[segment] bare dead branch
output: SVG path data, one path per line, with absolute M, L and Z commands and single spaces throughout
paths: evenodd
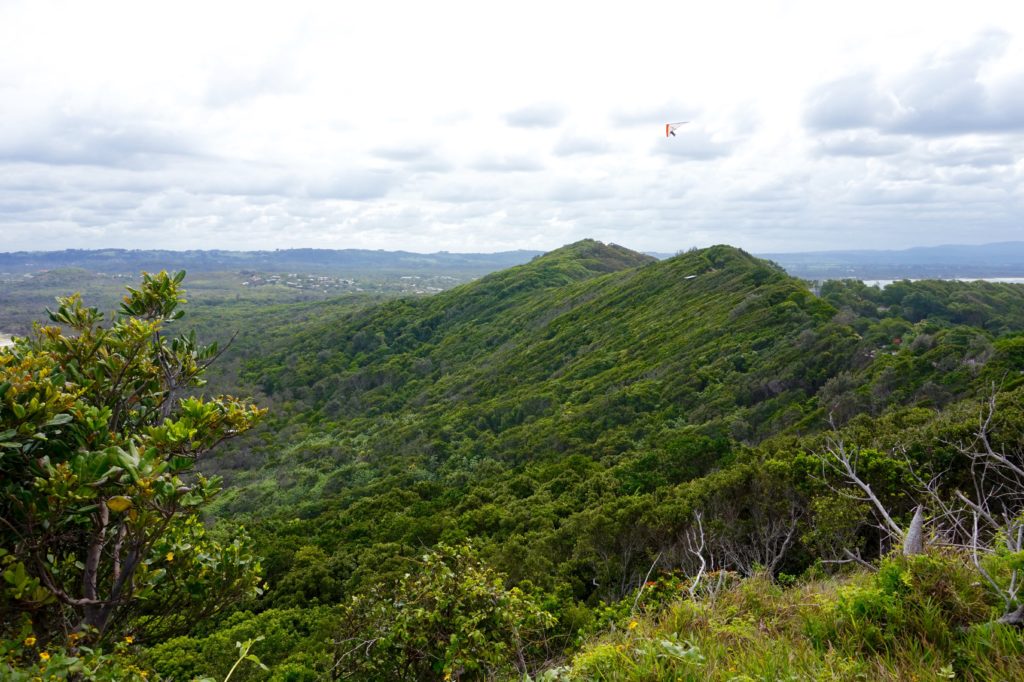
M 707 567 L 707 563 L 704 557 L 704 552 L 706 543 L 705 538 L 705 534 L 702 521 L 703 512 L 698 511 L 694 513 L 697 526 L 689 532 L 687 536 L 688 546 L 690 553 L 694 554 L 700 562 L 700 567 L 689 589 L 690 599 L 694 598 L 698 587 Z

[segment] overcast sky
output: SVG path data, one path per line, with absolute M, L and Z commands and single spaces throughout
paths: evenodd
M 1024 4 L 1017 2 L 584 2 L 558 0 L 502 2 L 188 2 L 0 0 L 0 251 L 106 247 L 255 249 L 300 247 L 472 251 L 553 248 L 586 236 L 640 250 L 669 252 L 721 242 L 763 252 L 994 242 L 1024 238 Z M 689 119 L 676 138 L 665 139 L 664 124 Z

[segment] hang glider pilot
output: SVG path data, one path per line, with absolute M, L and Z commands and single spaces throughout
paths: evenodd
M 675 130 L 683 125 L 687 124 L 689 121 L 682 121 L 684 122 L 666 123 L 665 128 L 666 138 L 672 136 L 676 136 Z

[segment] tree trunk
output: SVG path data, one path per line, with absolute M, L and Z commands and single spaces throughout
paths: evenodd
M 924 553 L 924 530 L 923 525 L 924 521 L 923 506 L 918 505 L 910 525 L 908 528 L 904 537 L 903 550 L 903 555 L 908 556 L 920 554 Z
M 1024 603 L 1015 610 L 1007 613 L 997 621 L 1000 623 L 1012 625 L 1018 628 L 1024 628 Z

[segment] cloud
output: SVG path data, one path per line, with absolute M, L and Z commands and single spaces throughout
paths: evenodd
M 520 128 L 555 128 L 565 119 L 565 111 L 561 106 L 550 104 L 536 104 L 509 112 L 505 116 L 506 123 L 510 126 Z
M 5 248 L 123 247 L 264 248 L 299 246 L 430 249 L 551 248 L 586 235 L 660 253 L 723 241 L 752 250 L 1018 239 L 1024 213 L 1023 10 L 977 6 L 955 13 L 901 3 L 852 13 L 822 29 L 816 12 L 755 11 L 751 21 L 735 23 L 735 8 L 710 4 L 688 21 L 658 21 L 640 5 L 605 14 L 549 2 L 539 23 L 531 9 L 516 7 L 495 22 L 492 13 L 471 11 L 478 22 L 471 31 L 421 3 L 344 5 L 298 3 L 267 13 L 240 4 L 188 1 L 172 13 L 135 2 L 106 13 L 85 4 L 62 5 L 58 23 L 48 3 L 15 0 L 0 4 L 0 232 Z M 665 121 L 693 120 L 669 140 L 663 134 Z M 516 49 L 522 35 L 536 36 L 529 50 Z M 977 33 L 986 26 L 1003 26 L 1012 33 Z
M 692 106 L 673 101 L 656 104 L 615 109 L 609 114 L 609 119 L 613 126 L 621 128 L 664 126 L 665 122 L 695 119 L 699 116 L 699 110 Z
M 244 63 L 231 60 L 212 66 L 205 86 L 204 103 L 215 108 L 247 105 L 249 101 L 260 97 L 298 94 L 308 85 L 307 78 L 296 64 L 293 56 L 300 51 L 301 33 L 297 33 L 284 44 L 276 46 L 261 54 L 258 63 Z
M 882 183 L 876 186 L 866 186 L 857 188 L 843 199 L 849 203 L 874 206 L 897 204 L 908 204 L 915 205 L 932 203 L 937 197 L 936 187 L 919 182 Z
M 734 147 L 733 143 L 716 139 L 700 128 L 685 126 L 676 130 L 676 137 L 659 139 L 653 149 L 654 153 L 664 157 L 686 160 L 705 161 L 726 157 L 732 153 Z
M 832 156 L 863 157 L 881 157 L 890 156 L 907 151 L 910 146 L 909 141 L 901 137 L 885 136 L 873 131 L 842 131 L 827 133 L 817 139 L 815 143 L 817 152 L 821 155 Z
M 143 168 L 163 165 L 173 157 L 188 157 L 202 154 L 201 146 L 195 138 L 162 122 L 137 121 L 118 112 L 109 114 L 75 115 L 58 114 L 43 120 L 38 120 L 30 127 L 23 128 L 18 135 L 8 135 L 0 139 L 0 160 L 59 165 L 77 165 L 131 168 Z
M 472 165 L 472 169 L 479 171 L 504 173 L 509 172 L 537 172 L 543 170 L 544 166 L 535 158 L 523 155 L 511 154 L 490 154 L 479 157 Z
M 841 78 L 818 87 L 807 98 L 804 120 L 809 129 L 819 131 L 869 129 L 885 134 L 902 134 L 929 137 L 951 136 L 972 133 L 998 133 L 1024 130 L 1024 70 L 1019 69 L 996 80 L 986 79 L 986 68 L 1007 54 L 1009 36 L 1002 32 L 982 33 L 969 47 L 946 54 L 934 55 L 911 71 L 887 77 L 877 72 L 864 72 Z
M 557 156 L 564 157 L 582 155 L 594 155 L 603 154 L 609 151 L 609 143 L 596 132 L 595 136 L 587 137 L 570 133 L 562 136 L 554 146 L 553 153 Z
M 433 157 L 433 150 L 424 146 L 409 145 L 395 147 L 379 148 L 372 151 L 373 155 L 383 159 L 402 162 L 417 162 L 427 158 Z
M 362 201 L 383 198 L 397 185 L 397 178 L 394 173 L 380 170 L 361 171 L 357 170 L 347 170 L 330 173 L 323 177 L 313 177 L 304 184 L 306 196 L 315 199 L 329 199 Z
M 566 180 L 553 183 L 547 191 L 544 198 L 555 203 L 568 202 L 592 201 L 609 198 L 609 192 L 607 188 L 594 183 Z
M 370 151 L 372 157 L 402 164 L 407 170 L 422 172 L 447 172 L 454 169 L 453 164 L 441 157 L 433 148 L 415 144 L 411 144 L 407 146 L 397 146 L 378 148 Z
M 940 166 L 954 167 L 967 166 L 977 169 L 990 169 L 1014 165 L 1022 156 L 1019 144 L 1016 148 L 1001 145 L 983 144 L 955 141 L 951 142 L 943 141 L 928 145 L 924 154 L 928 163 Z
M 457 176 L 438 183 L 426 190 L 425 197 L 431 201 L 458 206 L 483 202 L 496 202 L 508 196 L 509 189 L 506 183 L 498 176 L 479 175 L 457 175 Z
M 983 81 L 983 71 L 986 66 L 1004 55 L 1009 44 L 1009 35 L 999 32 L 991 32 L 981 36 L 974 45 L 945 57 L 938 58 L 917 72 L 901 78 L 893 87 L 899 107 L 887 127 L 894 132 L 939 136 L 976 132 L 1024 131 L 1024 71 L 1019 71 L 995 83 Z
M 881 89 L 874 74 L 862 73 L 845 77 L 820 86 L 808 98 L 804 120 L 810 129 L 820 131 L 843 130 L 872 127 L 887 115 L 880 112 L 890 112 L 894 106 L 893 102 Z

